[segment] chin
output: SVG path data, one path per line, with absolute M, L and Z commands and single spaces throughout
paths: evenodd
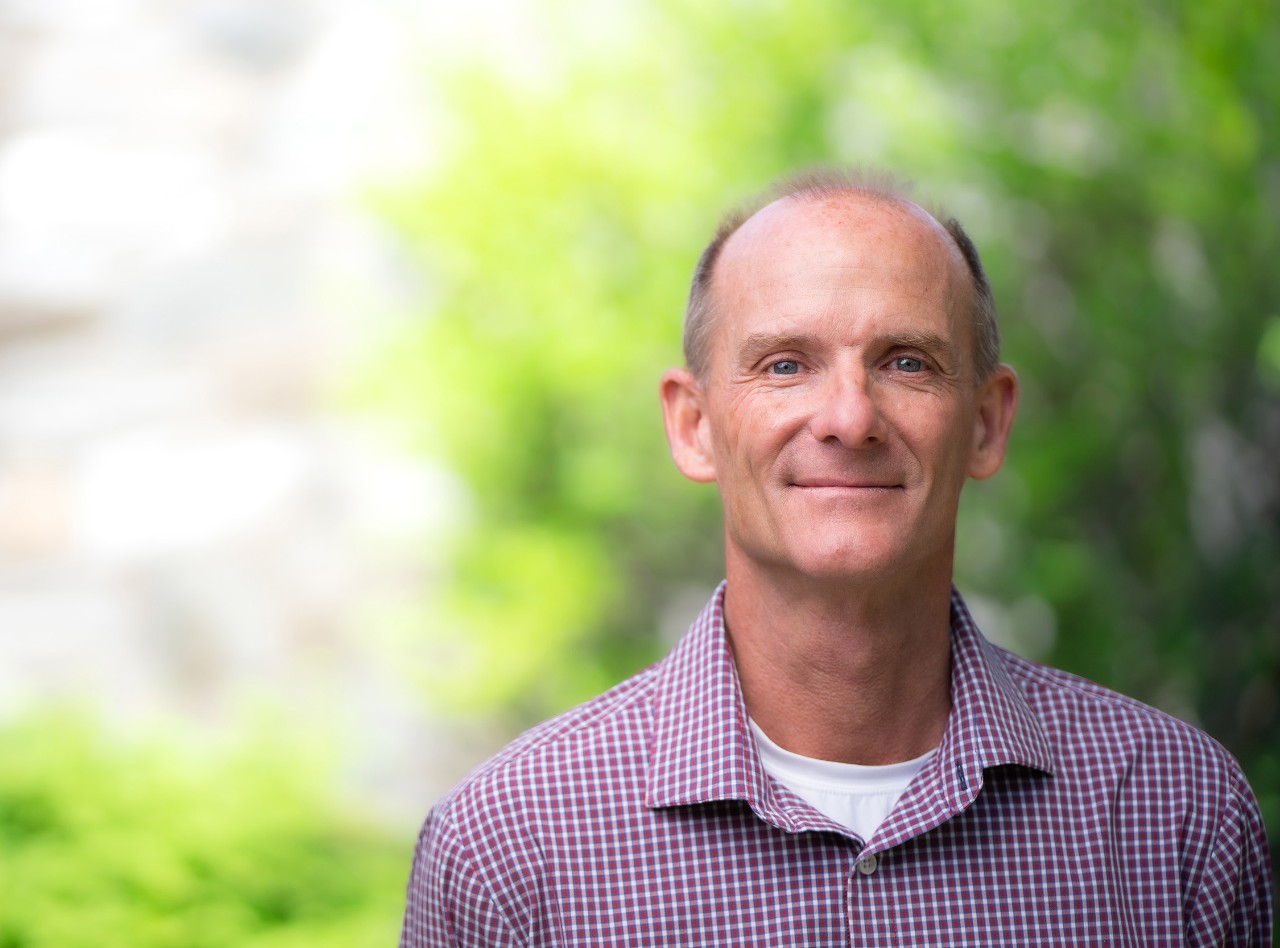
M 807 556 L 804 561 L 796 562 L 795 567 L 797 572 L 816 581 L 856 583 L 879 580 L 895 574 L 898 569 L 892 560 L 883 560 L 859 556 L 848 556 L 832 555 L 825 557 Z
M 727 553 L 751 569 L 791 574 L 821 582 L 883 582 L 906 576 L 922 576 L 938 564 L 950 562 L 950 547 L 945 543 L 923 545 L 912 541 L 916 528 L 901 521 L 854 524 L 833 519 L 807 530 L 797 530 L 783 540 L 777 535 L 726 535 Z
M 886 548 L 866 542 L 850 544 L 845 537 L 837 541 L 823 544 L 819 539 L 807 544 L 803 548 L 784 551 L 776 557 L 776 565 L 817 581 L 830 582 L 858 582 L 887 577 L 901 571 L 911 559 L 902 548 Z
M 938 567 L 950 569 L 951 549 L 947 544 L 923 546 L 918 543 L 907 544 L 911 531 L 898 524 L 884 531 L 863 531 L 853 540 L 845 530 L 837 536 L 815 536 L 785 554 L 797 573 L 822 581 L 846 581 L 851 582 L 890 581 L 904 577 L 922 578 Z

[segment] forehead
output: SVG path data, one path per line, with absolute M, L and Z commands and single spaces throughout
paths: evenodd
M 742 332 L 741 320 L 768 315 L 787 322 L 819 315 L 830 322 L 854 311 L 876 311 L 889 318 L 896 310 L 944 317 L 947 323 L 970 293 L 967 269 L 958 247 L 938 222 L 910 202 L 854 193 L 839 193 L 832 196 L 783 198 L 753 215 L 724 244 L 710 288 L 716 305 L 718 349 Z

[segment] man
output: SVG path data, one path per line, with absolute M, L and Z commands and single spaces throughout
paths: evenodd
M 602 696 L 523 735 L 435 806 L 421 831 L 401 945 L 1237 945 L 1270 943 L 1269 858 L 1256 803 L 1237 764 L 1218 744 L 1186 724 L 1075 677 L 1024 661 L 985 642 L 951 583 L 957 504 L 964 481 L 994 475 L 1002 462 L 1019 391 L 1013 370 L 999 363 L 993 304 L 977 253 L 957 222 L 944 224 L 890 190 L 834 174 L 792 181 L 756 213 L 729 218 L 698 264 L 686 322 L 686 367 L 665 373 L 660 392 L 672 456 L 685 477 L 718 485 L 724 509 L 726 580 L 669 657 Z

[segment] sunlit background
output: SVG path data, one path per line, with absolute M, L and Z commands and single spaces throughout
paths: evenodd
M 681 482 L 666 457 L 656 408 L 656 375 L 675 360 L 687 274 L 722 210 L 791 168 L 822 161 L 891 166 L 963 219 L 987 259 L 1025 399 L 1007 470 L 966 497 L 957 578 L 991 638 L 1126 691 L 1206 727 L 1244 761 L 1276 841 L 1280 810 L 1280 288 L 1273 257 L 1280 242 L 1280 28 L 1270 3 L 970 3 L 956 20 L 929 3 L 496 0 L 456 5 L 393 0 L 0 0 L 0 946 L 380 945 L 394 942 L 415 828 L 432 800 L 521 727 L 597 692 L 662 654 L 719 578 L 715 494 Z

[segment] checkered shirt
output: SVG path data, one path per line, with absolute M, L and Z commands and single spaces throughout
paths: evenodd
M 599 697 L 526 733 L 477 770 L 430 812 L 420 835 L 409 885 L 401 946 L 790 946 L 921 945 L 971 946 L 1270 945 L 1271 869 L 1257 804 L 1237 763 L 1218 743 L 1189 725 L 1084 680 L 1016 657 L 983 640 L 958 593 L 952 596 L 952 711 L 939 749 L 871 839 L 864 841 L 817 812 L 765 774 L 752 739 L 723 625 L 723 585 L 667 658 Z

